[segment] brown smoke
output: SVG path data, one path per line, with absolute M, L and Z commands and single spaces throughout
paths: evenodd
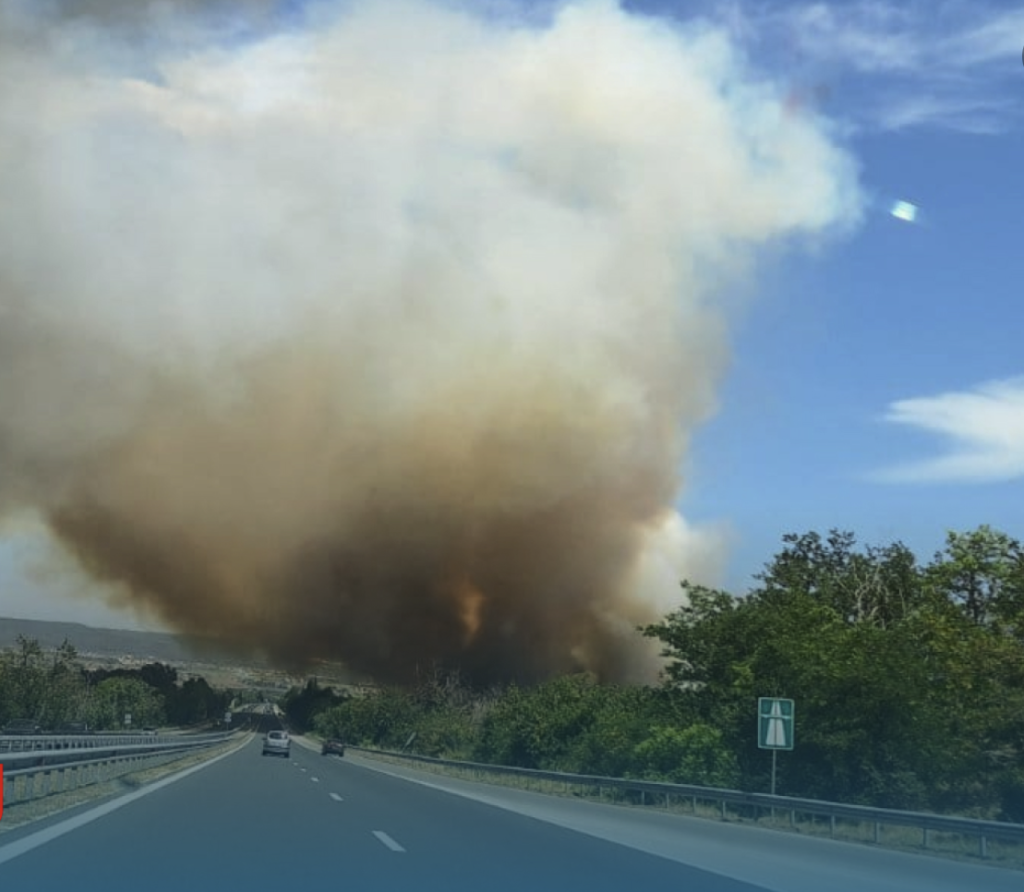
M 181 630 L 294 665 L 329 657 L 382 680 L 404 680 L 429 662 L 458 666 L 473 680 L 533 679 L 582 665 L 614 678 L 636 675 L 647 656 L 632 628 L 673 602 L 679 576 L 709 573 L 718 558 L 715 536 L 690 530 L 674 510 L 689 434 L 709 413 L 728 350 L 715 289 L 748 264 L 752 249 L 801 232 L 813 234 L 854 213 L 855 193 L 849 162 L 809 121 L 786 118 L 782 93 L 749 81 L 721 37 L 629 15 L 607 1 L 569 5 L 545 24 L 500 20 L 423 2 L 362 4 L 326 23 L 239 42 L 194 42 L 152 55 L 160 37 L 151 33 L 144 61 L 112 33 L 45 21 L 0 0 L 0 33 L 47 33 L 47 41 L 0 40 L 0 513 L 36 511 L 86 571 Z

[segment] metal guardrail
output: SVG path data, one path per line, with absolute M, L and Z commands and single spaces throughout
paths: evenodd
M 86 734 L 44 735 L 0 735 L 0 754 L 17 753 L 28 751 L 48 751 L 68 749 L 91 749 L 117 745 L 150 744 L 163 741 L 180 739 L 181 735 L 145 733 L 139 732 L 94 732 Z M 191 735 L 197 738 L 202 735 Z
M 179 758 L 184 754 L 228 742 L 238 731 L 205 734 L 156 736 L 140 734 L 112 734 L 53 736 L 0 737 L 0 764 L 3 770 L 3 803 L 10 805 L 108 780 L 139 768 L 141 763 L 164 762 Z
M 836 819 L 845 819 L 873 825 L 873 842 L 879 843 L 881 826 L 901 826 L 923 830 L 923 847 L 929 848 L 931 832 L 943 832 L 978 838 L 978 855 L 986 858 L 988 840 L 1024 843 L 1024 824 L 984 820 L 839 803 L 709 787 L 632 779 L 584 775 L 436 758 L 406 753 L 349 746 L 352 751 L 471 771 L 477 774 L 514 776 L 584 787 L 634 792 L 641 794 L 641 803 L 646 804 L 646 795 L 663 796 L 667 807 L 674 798 L 692 800 L 695 814 L 697 801 L 720 803 L 722 817 L 726 818 L 728 805 L 750 809 L 757 815 L 760 810 L 788 812 L 793 826 L 797 814 L 829 818 L 831 835 L 835 837 Z

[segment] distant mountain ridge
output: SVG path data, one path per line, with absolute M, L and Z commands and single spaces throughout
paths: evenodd
M 0 617 L 0 649 L 15 645 L 19 635 L 36 640 L 46 649 L 57 648 L 67 639 L 82 656 L 91 654 L 106 657 L 128 656 L 159 662 L 227 662 L 228 658 L 215 650 L 212 643 L 167 633 L 96 628 L 84 624 Z

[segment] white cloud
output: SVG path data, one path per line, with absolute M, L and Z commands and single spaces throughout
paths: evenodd
M 1021 41 L 1024 34 L 1024 6 L 1012 10 L 979 3 L 951 2 L 893 2 L 861 0 L 845 4 L 803 3 L 789 4 L 745 3 L 729 6 L 726 21 L 737 40 L 756 47 L 758 55 L 775 55 L 777 63 L 796 77 L 843 81 L 844 109 L 862 129 L 897 130 L 912 127 L 933 127 L 973 133 L 997 133 L 1014 126 L 1013 107 L 1016 103 Z
M 846 66 L 862 72 L 897 71 L 915 70 L 921 67 L 926 49 L 918 38 L 905 8 L 876 3 L 855 3 L 839 8 L 818 4 L 795 6 L 780 14 L 782 20 L 791 30 L 794 42 L 805 55 L 835 62 L 842 60 Z
M 952 36 L 948 48 L 955 51 L 954 64 L 962 66 L 994 62 L 1003 63 L 1007 58 L 1015 60 L 1020 54 L 1024 31 L 1024 6 L 1016 9 L 993 14 L 966 31 Z
M 889 96 L 879 105 L 874 116 L 877 126 L 884 130 L 894 131 L 923 126 L 939 126 L 968 133 L 989 134 L 1004 132 L 1011 122 L 1013 102 L 984 96 L 946 96 L 914 94 L 901 97 Z
M 876 479 L 891 482 L 994 482 L 1024 477 L 1024 376 L 989 382 L 967 392 L 955 392 L 894 402 L 885 417 L 887 421 L 917 428 L 944 437 L 953 448 L 945 455 L 887 469 L 876 475 Z
M 932 78 L 944 78 L 988 64 L 1002 65 L 1007 58 L 1020 57 L 1020 31 L 1024 26 L 1024 7 L 1015 10 L 997 9 L 980 4 L 946 3 L 892 3 L 863 0 L 837 6 L 818 3 L 774 7 L 767 15 L 773 26 L 789 32 L 789 42 L 808 56 L 830 61 L 861 72 L 911 72 Z

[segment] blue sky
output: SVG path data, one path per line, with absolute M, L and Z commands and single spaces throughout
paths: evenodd
M 726 524 L 732 533 L 725 586 L 738 592 L 778 549 L 784 532 L 851 530 L 867 543 L 905 542 L 925 561 L 941 546 L 946 531 L 990 524 L 1020 539 L 1024 471 L 1024 364 L 1021 360 L 1024 184 L 1020 163 L 1024 155 L 1024 5 L 989 3 L 743 3 L 687 5 L 687 16 L 701 15 L 728 29 L 755 68 L 789 86 L 803 110 L 824 116 L 859 163 L 868 208 L 858 229 L 817 249 L 769 257 L 732 331 L 732 361 L 719 394 L 719 413 L 697 433 L 678 507 L 689 521 Z M 0 584 L 9 593 L 4 612 L 131 626 L 131 620 L 84 600 L 42 602 L 38 586 L 62 588 L 52 578 L 32 582 L 20 568 L 37 548 L 30 534 L 12 534 L 0 556 Z M 678 3 L 632 2 L 628 8 L 681 17 Z M 920 208 L 914 222 L 896 219 L 887 211 L 899 199 Z
M 823 5 L 772 7 L 772 28 L 793 34 L 811 78 L 829 86 L 824 112 L 839 119 L 861 167 L 861 183 L 870 198 L 868 214 L 854 235 L 817 256 L 795 255 L 776 265 L 734 333 L 734 358 L 717 417 L 699 432 L 682 510 L 689 518 L 727 520 L 735 534 L 727 584 L 738 591 L 778 549 L 783 533 L 838 527 L 856 532 L 862 541 L 881 543 L 901 539 L 924 561 L 942 546 L 945 532 L 988 523 L 1020 538 L 1024 467 L 1024 384 L 1020 336 L 1024 329 L 1024 254 L 1021 243 L 1024 72 L 1019 55 L 1024 38 L 1024 7 L 1017 5 L 851 3 L 830 14 Z M 912 201 L 921 211 L 913 224 L 886 213 L 894 200 Z M 853 59 L 861 47 L 875 50 L 874 58 Z M 764 37 L 755 31 L 753 55 Z

